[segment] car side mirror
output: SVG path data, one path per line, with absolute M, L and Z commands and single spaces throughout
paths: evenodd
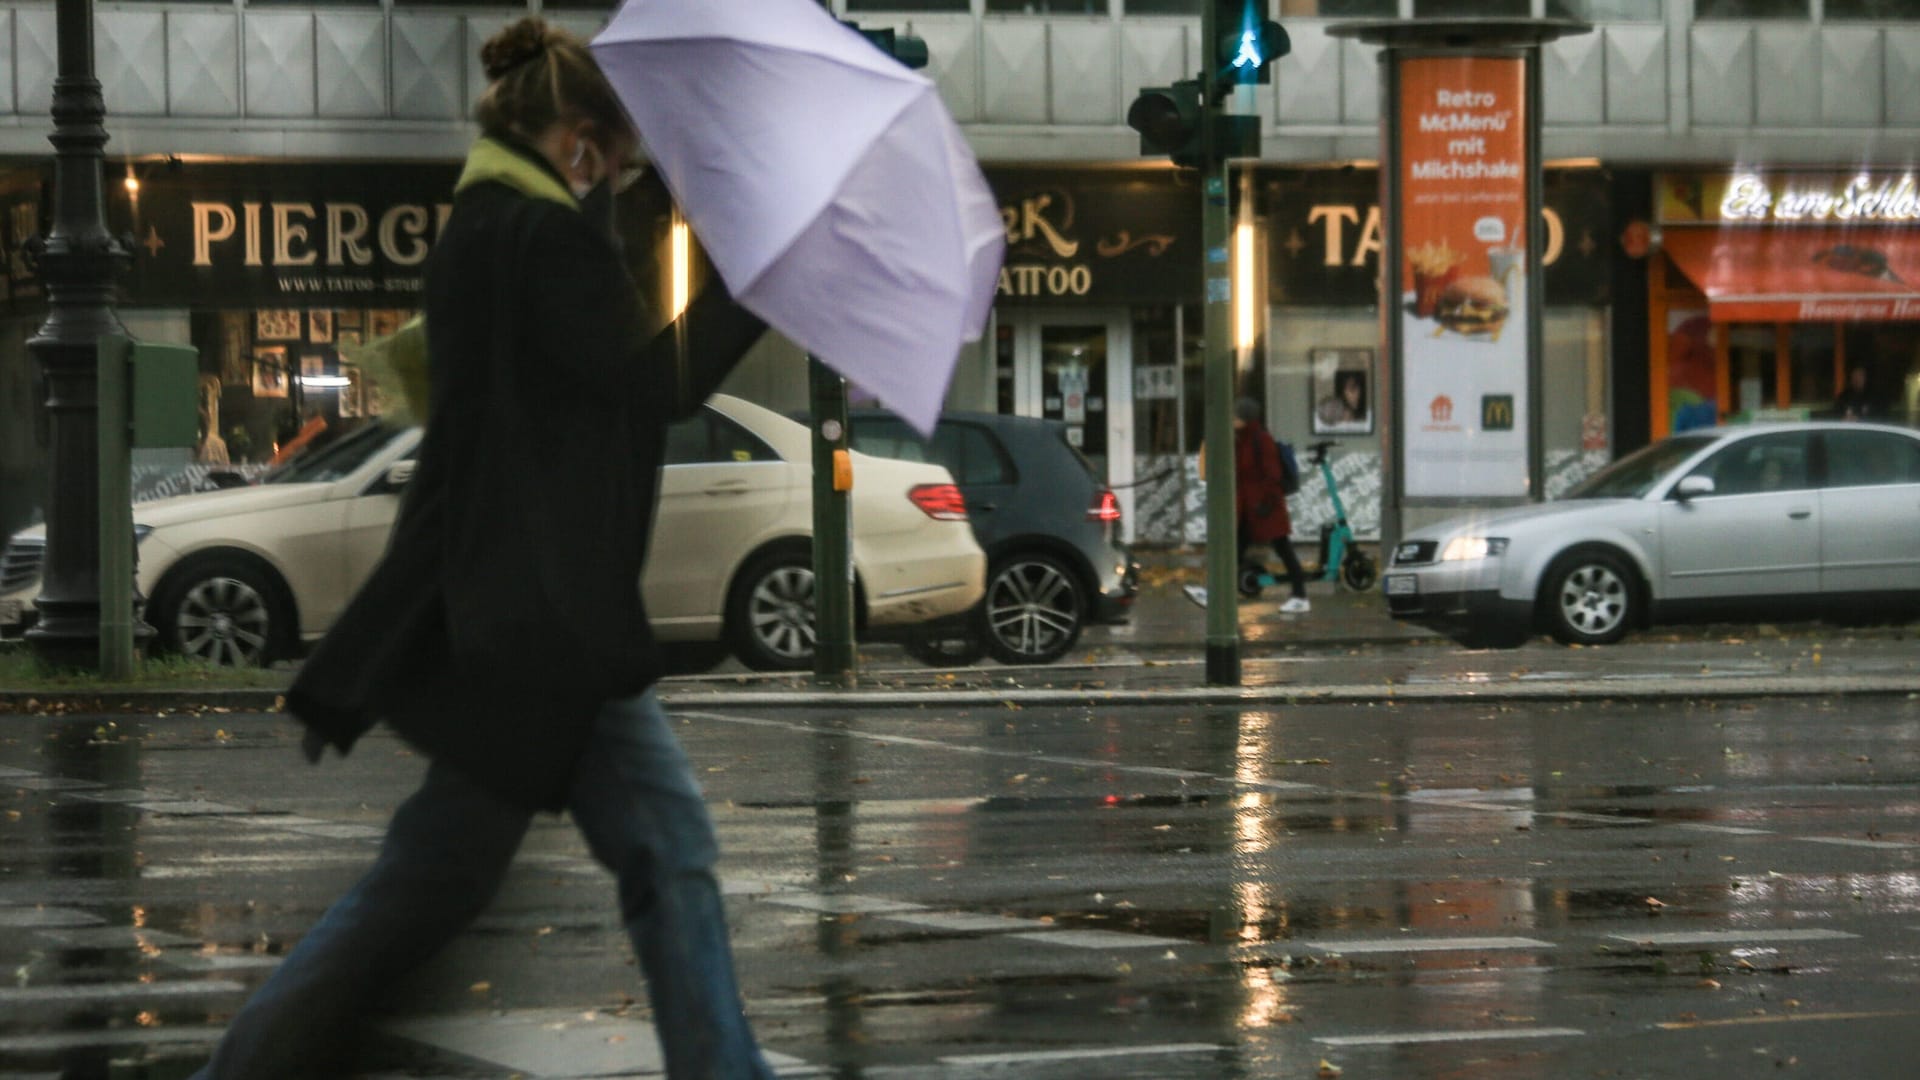
M 1678 500 L 1686 502 L 1698 497 L 1712 495 L 1715 491 L 1715 482 L 1711 477 L 1700 475 L 1690 475 L 1682 479 L 1676 487 L 1674 493 Z
M 401 490 L 411 481 L 417 466 L 417 461 L 409 459 L 395 462 L 389 465 L 384 474 L 384 485 L 389 490 Z

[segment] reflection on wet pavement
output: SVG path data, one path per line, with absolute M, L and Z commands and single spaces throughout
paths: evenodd
M 1920 1011 L 1920 704 L 1840 701 L 1696 705 L 1386 706 L 1158 710 L 994 708 L 846 712 L 686 712 L 681 733 L 713 800 L 742 977 L 761 1036 L 790 1075 L 1204 1078 L 1312 1075 L 1323 1058 L 1357 1076 L 1747 1075 L 1726 1063 L 1796 1059 L 1810 1076 L 1904 1076 Z M 127 723 L 105 738 L 94 720 L 10 720 L 0 750 L 0 1073 L 185 1076 L 243 997 L 369 860 L 388 811 L 422 767 L 398 742 L 376 735 L 349 762 L 299 768 L 278 720 L 228 717 Z M 380 1030 L 357 1037 L 366 1071 L 438 1076 L 583 1075 L 656 1063 L 640 987 L 614 916 L 609 884 L 564 822 L 541 820 L 502 898 L 454 948 L 400 990 Z

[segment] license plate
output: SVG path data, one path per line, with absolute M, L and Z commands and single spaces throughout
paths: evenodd
M 1391 595 L 1416 595 L 1418 591 L 1417 578 L 1412 575 L 1388 575 L 1385 580 L 1386 594 Z
M 10 626 L 21 621 L 22 615 L 22 601 L 15 599 L 2 599 L 0 603 L 0 627 Z

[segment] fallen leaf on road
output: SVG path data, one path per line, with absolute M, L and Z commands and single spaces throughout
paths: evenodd
M 1333 1078 L 1341 1076 L 1343 1072 L 1342 1068 L 1322 1058 L 1318 1065 L 1317 1076 L 1321 1078 Z
M 1282 766 L 1332 766 L 1332 761 L 1327 758 L 1299 758 L 1297 759 L 1275 759 L 1272 764 Z
M 470 992 L 479 993 L 485 993 L 491 989 L 491 984 L 487 981 L 480 981 L 472 984 L 469 988 Z

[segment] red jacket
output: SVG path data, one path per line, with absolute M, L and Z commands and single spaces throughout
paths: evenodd
M 1250 421 L 1235 430 L 1236 474 L 1236 514 L 1250 543 L 1266 543 L 1291 537 L 1292 529 L 1283 483 L 1283 469 L 1278 448 L 1273 438 L 1259 421 Z

